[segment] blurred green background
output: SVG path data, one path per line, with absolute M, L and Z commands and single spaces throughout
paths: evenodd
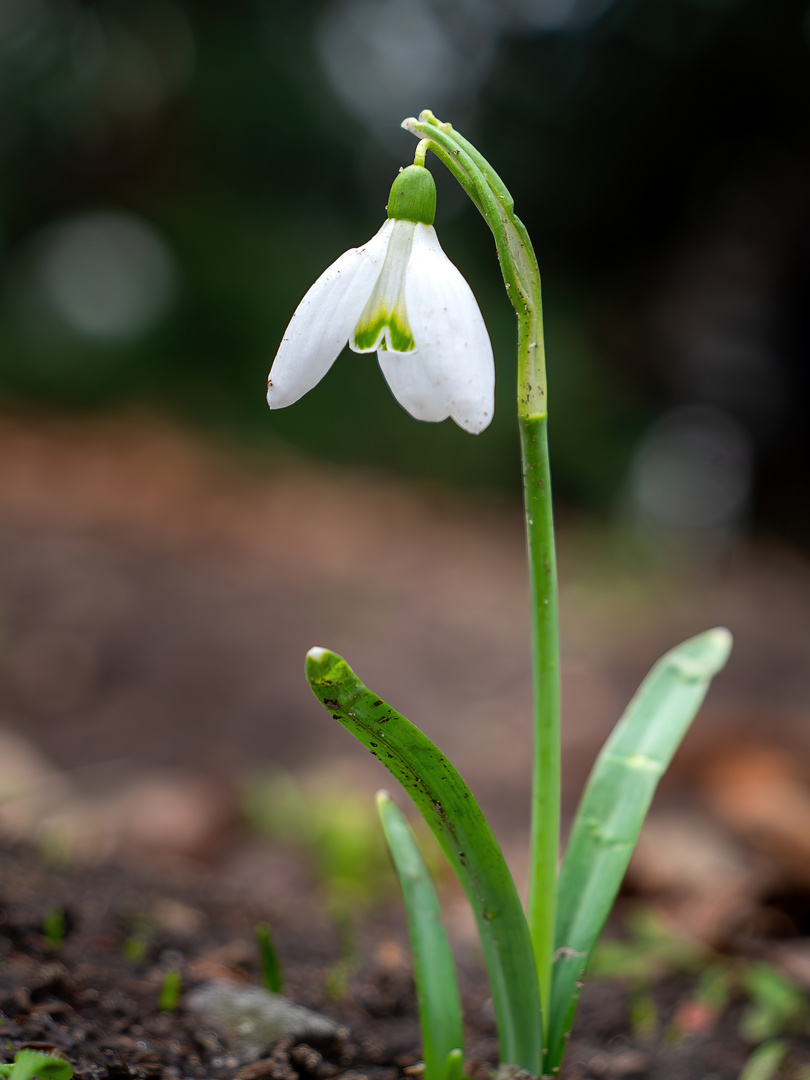
M 810 22 L 806 0 L 341 0 L 292 4 L 258 0 L 0 0 L 0 206 L 3 278 L 0 305 L 0 387 L 7 406 L 32 402 L 87 411 L 133 405 L 168 412 L 271 460 L 284 460 L 285 447 L 319 458 L 371 465 L 464 486 L 518 490 L 517 438 L 512 404 L 514 324 L 487 229 L 437 163 L 439 238 L 476 291 L 493 339 L 499 375 L 498 407 L 492 429 L 472 440 L 451 424 L 417 425 L 395 404 L 373 360 L 346 352 L 321 385 L 294 408 L 270 414 L 264 405 L 264 380 L 287 321 L 306 288 L 344 249 L 365 242 L 381 225 L 390 182 L 416 146 L 399 121 L 427 106 L 471 138 L 500 171 L 536 244 L 546 291 L 555 482 L 564 502 L 584 510 L 623 515 L 675 534 L 731 533 L 750 526 L 810 540 L 806 410 L 810 252 Z

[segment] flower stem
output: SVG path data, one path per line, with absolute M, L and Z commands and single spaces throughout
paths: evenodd
M 547 435 L 547 398 L 540 279 L 536 258 L 526 228 L 514 213 L 512 196 L 494 169 L 466 139 L 425 110 L 418 119 L 409 118 L 401 125 L 425 142 L 462 185 L 493 232 L 505 285 L 518 319 L 518 415 L 520 424 L 532 610 L 532 641 L 535 742 L 533 776 L 530 886 L 528 914 L 544 1015 L 548 1015 L 556 914 L 557 868 L 559 845 L 560 760 L 560 681 L 557 579 Z
M 426 158 L 427 151 L 429 147 L 429 140 L 423 138 L 417 145 L 414 155 L 414 165 L 424 167 Z
M 521 433 L 528 548 L 531 584 L 534 709 L 534 752 L 532 804 L 530 884 L 528 917 L 536 960 L 544 1015 L 548 1016 L 555 935 L 560 804 L 560 702 L 558 648 L 558 611 L 546 417 L 521 417 Z
M 548 419 L 539 270 L 532 304 L 518 314 L 518 398 L 531 603 L 534 729 L 530 878 L 528 918 L 539 977 L 541 1000 L 546 1021 L 549 1015 L 555 934 L 560 821 L 561 719 L 558 588 L 548 441 Z

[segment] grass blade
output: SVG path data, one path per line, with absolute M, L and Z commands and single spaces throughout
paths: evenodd
M 787 1043 L 781 1040 L 775 1040 L 761 1044 L 755 1049 L 748 1058 L 739 1076 L 739 1080 L 772 1080 L 773 1076 L 777 1073 L 787 1054 L 788 1048 Z
M 445 1062 L 442 1073 L 441 1080 L 464 1080 L 463 1063 L 463 1052 L 460 1048 L 456 1048 L 449 1053 Z
M 181 972 L 176 969 L 171 969 L 165 973 L 158 1000 L 158 1006 L 161 1011 L 172 1012 L 176 1011 L 180 997 L 182 986 L 182 979 Z
M 385 836 L 402 891 L 412 949 L 415 981 L 418 995 L 425 1067 L 425 1080 L 442 1080 L 449 1056 L 463 1047 L 463 1024 L 460 997 L 452 952 L 442 921 L 439 901 L 427 866 L 407 822 L 387 791 L 379 791 L 376 798 Z
M 272 938 L 271 930 L 268 923 L 264 922 L 256 925 L 255 934 L 260 960 L 263 981 L 266 988 L 273 993 L 280 994 L 282 990 L 282 983 L 281 965 Z
M 312 691 L 335 718 L 376 756 L 405 788 L 433 832 L 466 893 L 476 919 L 490 981 L 498 1029 L 502 1061 L 539 1075 L 542 1062 L 542 1030 L 538 982 L 527 922 L 512 877 L 486 820 L 461 776 L 432 742 L 417 728 L 364 686 L 343 658 L 332 652 L 318 648 L 309 651 L 306 672 Z
M 579 998 L 579 984 L 622 881 L 660 777 L 667 768 L 705 696 L 712 677 L 724 666 L 731 648 L 731 634 L 723 628 L 716 628 L 686 641 L 664 655 L 650 671 L 600 753 L 592 771 L 578 810 L 563 862 L 559 883 L 557 928 L 551 1011 L 549 1020 L 547 1072 L 558 1069 Z

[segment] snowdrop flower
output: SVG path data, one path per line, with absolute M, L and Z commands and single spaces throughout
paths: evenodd
M 268 405 L 278 409 L 294 403 L 323 378 L 346 343 L 357 353 L 377 352 L 379 363 L 390 388 L 399 403 L 418 420 L 441 421 L 449 416 L 466 431 L 479 434 L 491 421 L 494 402 L 494 364 L 490 340 L 479 308 L 467 282 L 442 251 L 433 226 L 437 191 L 430 171 L 415 164 L 403 170 L 393 184 L 388 205 L 388 220 L 365 246 L 347 251 L 321 275 L 299 304 L 286 331 L 268 379 Z

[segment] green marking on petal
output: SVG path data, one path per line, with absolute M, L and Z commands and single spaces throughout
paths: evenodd
M 407 352 L 414 351 L 415 345 L 410 329 L 404 304 L 389 312 L 379 303 L 371 310 L 368 304 L 355 328 L 351 347 L 356 351 L 374 351 L 383 346 L 398 352 Z
M 404 291 L 406 270 L 412 246 L 414 223 L 396 221 L 392 231 L 382 271 L 354 329 L 349 345 L 356 352 L 371 352 L 383 347 L 401 353 L 415 352 L 415 345 L 407 314 Z
M 392 351 L 404 353 L 414 351 L 416 347 L 407 319 L 407 314 L 403 311 L 404 322 L 400 322 L 395 312 L 393 318 L 389 319 L 386 343 Z

